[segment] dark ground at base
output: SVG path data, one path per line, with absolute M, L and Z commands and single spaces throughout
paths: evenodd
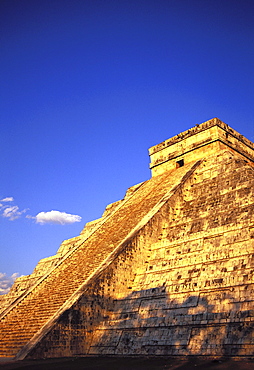
M 169 358 L 161 357 L 142 358 L 124 357 L 119 358 L 105 357 L 85 357 L 81 358 L 67 358 L 39 360 L 34 360 L 12 361 L 1 359 L 0 366 L 1 369 L 10 370 L 18 369 L 23 370 L 76 370 L 146 370 L 199 370 L 254 370 L 254 358 L 250 359 L 227 359 L 227 358 L 212 360 L 214 359 L 203 359 L 193 357 L 184 359 Z

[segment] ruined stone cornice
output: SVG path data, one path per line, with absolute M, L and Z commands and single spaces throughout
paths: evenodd
M 197 124 L 196 126 L 177 135 L 156 145 L 149 148 L 149 155 L 151 155 L 158 152 L 187 138 L 197 134 L 212 127 L 217 126 L 224 130 L 226 132 L 238 139 L 240 141 L 254 150 L 254 144 L 249 140 L 222 121 L 218 118 L 214 118 L 212 119 L 200 124 Z

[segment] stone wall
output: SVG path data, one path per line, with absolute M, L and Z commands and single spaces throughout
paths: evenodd
M 130 192 L 128 196 L 107 215 L 100 220 L 97 225 L 92 227 L 91 233 L 79 244 L 63 256 L 59 262 L 30 289 L 12 305 L 8 309 L 0 319 L 0 341 L 3 345 L 0 349 L 0 356 L 11 357 L 16 355 L 19 360 L 26 357 L 34 346 L 42 340 L 51 329 L 60 316 L 70 309 L 78 300 L 91 282 L 114 261 L 116 257 L 122 253 L 127 242 L 138 233 L 160 209 L 165 202 L 173 196 L 178 189 L 193 173 L 201 162 L 197 161 L 172 172 L 169 177 L 167 173 L 150 179 Z
M 206 158 L 213 154 L 225 149 L 234 150 L 242 158 L 251 162 L 254 162 L 254 144 L 217 118 L 215 118 L 190 129 L 149 149 L 150 161 L 150 166 L 153 176 L 157 176 L 165 171 L 173 170 L 180 162 L 187 164 L 195 160 Z
M 88 222 L 84 227 L 79 236 L 64 240 L 61 244 L 55 255 L 41 259 L 38 263 L 33 271 L 30 275 L 22 276 L 16 279 L 10 290 L 7 294 L 0 295 L 0 317 L 14 304 L 38 284 L 40 280 L 50 273 L 50 271 L 58 265 L 68 253 L 72 253 L 72 251 L 80 246 L 92 232 L 98 228 L 104 221 L 106 217 L 110 215 L 122 202 L 130 197 L 142 184 L 142 182 L 127 189 L 124 199 L 117 201 L 106 206 L 105 210 L 101 218 Z
M 252 356 L 254 351 L 254 244 L 254 168 L 249 163 L 230 151 L 225 150 L 205 158 L 192 175 L 178 188 L 176 192 L 160 209 L 126 244 L 110 265 L 86 286 L 80 299 L 61 315 L 51 329 L 44 337 L 29 353 L 30 358 L 87 355 L 166 355 Z
M 0 296 L 0 317 L 14 304 L 25 295 L 27 294 L 29 290 L 36 286 L 41 279 L 57 266 L 64 256 L 79 244 L 82 242 L 82 238 L 83 237 L 79 236 L 74 238 L 63 241 L 55 255 L 41 259 L 36 266 L 31 274 L 19 277 L 15 281 L 10 290 L 7 294 Z

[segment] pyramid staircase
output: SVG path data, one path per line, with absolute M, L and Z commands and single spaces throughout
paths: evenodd
M 191 176 L 201 161 L 196 161 L 172 171 L 168 171 L 145 182 L 121 202 L 109 215 L 104 217 L 97 227 L 93 228 L 87 238 L 71 251 L 48 273 L 40 279 L 38 283 L 6 310 L 0 319 L 0 357 L 22 359 L 26 357 L 31 349 L 45 336 L 62 313 L 73 305 L 80 297 L 84 291 L 86 284 L 112 262 L 125 245 L 128 240 L 136 234 L 177 190 L 185 180 Z

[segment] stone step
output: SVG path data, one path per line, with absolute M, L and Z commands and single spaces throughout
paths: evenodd
M 169 190 L 182 181 L 183 176 L 191 169 L 193 165 L 186 165 L 185 167 L 178 170 L 169 177 L 167 173 L 156 177 L 146 182 L 130 197 L 124 202 L 122 202 L 120 208 L 107 219 L 79 248 L 74 251 L 57 267 L 33 290 L 18 303 L 0 323 L 0 340 L 6 340 L 6 346 L 24 335 L 28 341 L 61 307 L 72 295 L 122 242 L 134 229 L 153 208 Z M 8 350 L 13 354 L 14 348 Z M 94 253 L 99 250 L 99 254 Z M 29 334 L 27 338 L 25 334 Z

